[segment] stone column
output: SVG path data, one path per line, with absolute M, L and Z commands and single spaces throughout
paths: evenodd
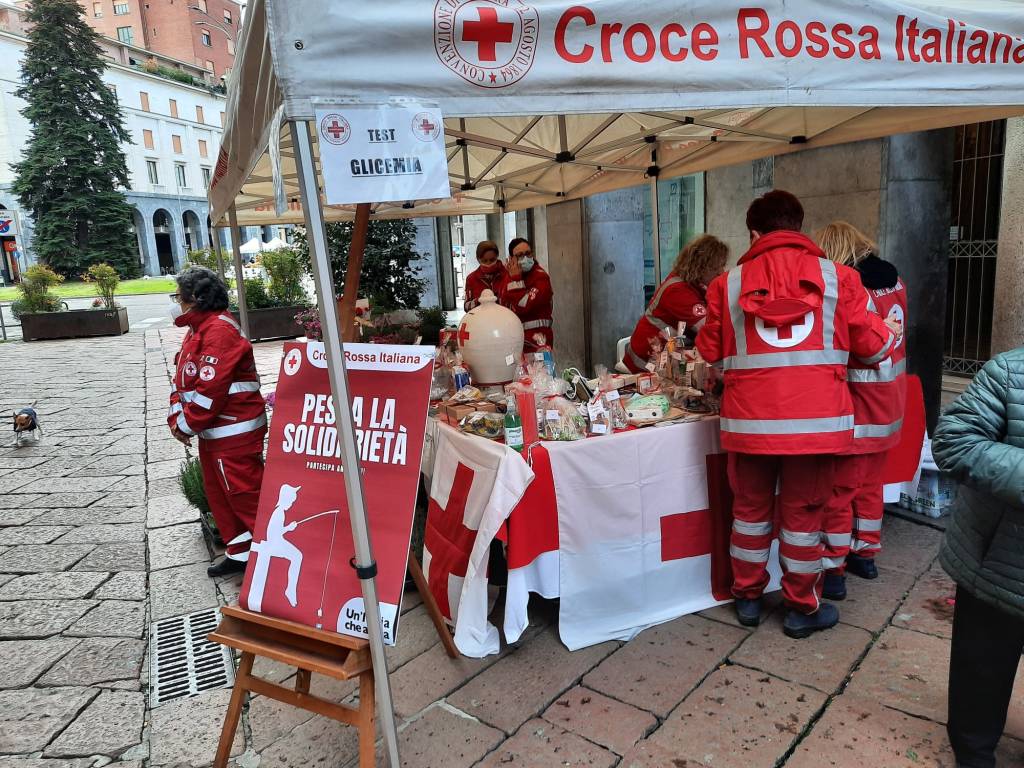
M 139 239 L 144 245 L 145 265 L 144 270 L 146 274 L 152 277 L 159 277 L 161 272 L 153 222 L 153 217 L 151 212 L 148 216 L 139 216 L 137 221 L 141 221 L 142 226 L 142 230 L 139 234 Z
M 883 168 L 884 177 L 879 244 L 882 256 L 896 265 L 907 284 L 909 318 L 906 333 L 909 372 L 919 376 L 923 387 L 929 433 L 934 430 L 940 407 L 946 309 L 946 287 L 948 268 L 951 179 L 953 166 L 953 129 L 938 130 L 892 136 L 886 141 Z
M 1008 119 L 1004 159 L 1000 222 L 996 268 L 991 350 L 994 354 L 1024 345 L 1024 314 L 1021 310 L 1021 296 L 1024 289 L 1024 118 Z

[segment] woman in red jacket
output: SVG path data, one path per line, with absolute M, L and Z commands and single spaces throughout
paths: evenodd
M 478 305 L 480 297 L 484 290 L 491 289 L 500 303 L 504 284 L 507 279 L 507 271 L 500 259 L 498 246 L 494 242 L 485 240 L 478 244 L 476 250 L 476 258 L 480 266 L 466 277 L 464 310 L 468 312 Z
M 206 571 L 211 577 L 244 571 L 251 543 L 263 473 L 263 444 L 268 424 L 252 347 L 229 312 L 227 287 L 212 270 L 191 266 L 176 277 L 178 292 L 172 295 L 171 313 L 176 326 L 188 328 L 176 360 L 176 369 L 172 386 L 168 424 L 174 437 L 190 447 L 192 438 L 197 436 L 205 490 L 210 509 L 226 547 L 226 558 Z
M 670 336 L 674 336 L 679 322 L 686 322 L 686 335 L 692 340 L 702 326 L 707 313 L 705 298 L 708 284 L 724 270 L 729 254 L 728 246 L 713 236 L 702 235 L 689 243 L 679 252 L 670 276 L 662 282 L 635 328 L 626 349 L 623 362 L 632 373 L 639 373 L 645 370 L 650 355 L 651 341 L 660 335 L 663 343 Z
M 515 313 L 523 323 L 524 335 L 524 351 L 528 353 L 553 347 L 552 315 L 553 311 L 553 291 L 548 273 L 536 262 L 531 243 L 524 238 L 515 238 L 509 244 L 508 275 L 502 288 L 501 303 Z

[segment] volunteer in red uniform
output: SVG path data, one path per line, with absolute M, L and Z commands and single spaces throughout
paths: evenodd
M 837 624 L 838 609 L 821 601 L 823 515 L 833 484 L 833 455 L 847 450 L 853 438 L 853 406 L 845 378 L 850 353 L 875 363 L 888 356 L 896 337 L 877 315 L 867 312 L 864 289 L 855 271 L 828 261 L 816 244 L 800 232 L 804 209 L 794 195 L 776 189 L 751 203 L 746 219 L 752 246 L 735 267 L 709 285 L 707 320 L 696 341 L 703 358 L 725 370 L 720 421 L 722 446 L 729 451 L 729 477 L 734 499 L 731 547 L 737 615 L 742 624 L 752 627 L 760 622 L 761 596 L 770 579 L 767 568 L 774 531 L 774 508 L 779 506 L 779 554 L 783 570 L 782 593 L 788 610 L 784 620 L 784 633 L 797 639 Z
M 846 454 L 836 458 L 835 485 L 825 516 L 824 598 L 840 600 L 846 597 L 845 571 L 871 580 L 879 575 L 873 559 L 880 550 L 883 508 L 882 475 L 888 450 L 899 442 L 906 399 L 906 338 L 900 334 L 890 356 L 878 364 L 868 364 L 852 356 L 847 376 L 854 407 L 854 439 Z M 866 300 L 869 310 L 904 325 L 906 321 L 907 303 L 905 287 L 894 266 L 876 255 L 877 245 L 851 225 L 839 220 L 816 233 L 816 239 L 830 261 L 856 268 L 867 293 Z
M 500 303 L 503 285 L 507 279 L 507 272 L 500 258 L 498 246 L 493 241 L 482 241 L 477 246 L 475 255 L 480 266 L 466 277 L 464 310 L 468 312 L 477 306 L 484 290 L 491 290 Z
M 692 340 L 705 322 L 707 286 L 713 278 L 722 273 L 728 259 L 728 246 L 713 236 L 702 235 L 688 244 L 679 252 L 671 273 L 659 286 L 645 312 L 636 325 L 623 357 L 623 362 L 632 373 L 643 373 L 649 360 L 652 340 L 660 335 L 663 344 L 668 337 L 675 336 L 679 321 L 686 322 L 686 335 Z
M 523 238 L 515 238 L 509 244 L 508 276 L 500 300 L 502 304 L 512 310 L 522 320 L 524 331 L 524 352 L 535 352 L 543 347 L 553 347 L 552 315 L 553 307 L 553 293 L 549 274 L 536 262 L 531 243 Z
M 214 577 L 244 570 L 249 554 L 263 473 L 263 443 L 267 428 L 267 419 L 251 345 L 228 310 L 227 288 L 213 271 L 191 266 L 176 277 L 178 292 L 172 296 L 172 314 L 176 326 L 188 328 L 177 357 L 168 420 L 172 435 L 187 446 L 197 436 L 207 501 L 226 548 L 226 558 L 206 571 Z

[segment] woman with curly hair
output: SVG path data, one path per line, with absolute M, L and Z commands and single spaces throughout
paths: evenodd
M 690 242 L 679 252 L 671 273 L 659 286 L 645 312 L 637 324 L 625 351 L 623 363 L 633 373 L 643 372 L 648 362 L 652 340 L 660 335 L 663 342 L 675 334 L 679 321 L 686 322 L 686 335 L 692 340 L 703 325 L 707 312 L 705 301 L 707 287 L 711 280 L 724 271 L 729 252 L 728 246 L 714 236 L 704 234 Z
M 226 548 L 226 558 L 206 571 L 213 577 L 244 571 L 251 543 L 263 473 L 263 445 L 268 423 L 251 345 L 228 310 L 228 291 L 216 273 L 194 265 L 176 276 L 178 291 L 172 295 L 171 314 L 177 327 L 188 328 L 177 358 L 167 421 L 174 437 L 190 447 L 192 438 L 197 436 L 207 501 Z

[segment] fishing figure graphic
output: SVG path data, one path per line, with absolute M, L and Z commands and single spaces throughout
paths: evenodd
M 291 533 L 300 525 L 318 518 L 330 515 L 337 516 L 340 510 L 331 510 L 289 523 L 284 522 L 286 514 L 296 501 L 301 487 L 283 484 L 280 489 L 277 503 L 267 525 L 266 536 L 262 541 L 254 542 L 250 549 L 257 554 L 248 599 L 249 609 L 260 613 L 272 558 L 280 558 L 288 561 L 287 585 L 285 591 L 285 598 L 294 609 L 297 605 L 297 588 L 303 560 L 303 552 L 286 538 L 286 534 Z

